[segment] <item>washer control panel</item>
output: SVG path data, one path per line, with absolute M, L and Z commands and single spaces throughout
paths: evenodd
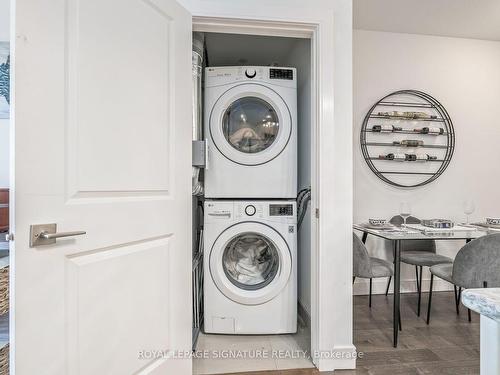
M 204 218 L 206 223 L 210 222 L 225 223 L 244 221 L 261 221 L 283 223 L 296 224 L 296 202 L 291 200 L 277 200 L 273 201 L 255 200 L 243 200 L 239 201 L 219 200 L 205 200 Z

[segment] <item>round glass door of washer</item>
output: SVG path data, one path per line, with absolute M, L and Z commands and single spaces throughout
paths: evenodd
M 241 223 L 229 228 L 221 234 L 212 247 L 210 258 L 210 273 L 219 290 L 227 297 L 236 302 L 244 304 L 258 304 L 266 302 L 273 298 L 281 291 L 288 281 L 291 271 L 291 258 L 289 248 L 281 236 L 273 229 L 264 224 L 254 223 Z
M 288 107 L 281 97 L 273 90 L 265 86 L 257 84 L 243 84 L 230 89 L 221 96 L 215 104 L 210 115 L 210 133 L 216 147 L 226 158 L 236 163 L 246 165 L 259 165 L 271 161 L 281 153 L 287 145 L 292 131 L 291 117 Z
M 279 269 L 279 254 L 273 242 L 266 237 L 258 233 L 248 232 L 236 236 L 228 242 L 223 252 L 222 259 L 222 263 L 225 274 L 229 281 L 239 288 L 246 290 L 255 290 L 263 288 L 273 280 Z

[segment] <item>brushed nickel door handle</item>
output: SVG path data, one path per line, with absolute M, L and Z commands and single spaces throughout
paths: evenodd
M 71 231 L 67 232 L 51 233 L 46 232 L 48 231 L 44 231 L 39 234 L 39 236 L 44 238 L 45 239 L 54 239 L 66 237 L 76 236 L 80 235 L 84 235 L 87 233 L 84 231 Z
M 56 239 L 59 238 L 69 237 L 83 235 L 87 233 L 84 231 L 79 231 L 57 232 L 57 224 L 53 223 L 49 224 L 30 225 L 30 247 L 35 247 L 52 244 L 56 243 Z

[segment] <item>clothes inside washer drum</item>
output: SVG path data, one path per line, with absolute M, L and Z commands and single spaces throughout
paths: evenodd
M 226 275 L 232 283 L 240 288 L 247 290 L 255 290 L 260 289 L 267 285 L 273 280 L 277 273 L 279 268 L 279 256 L 275 246 L 270 240 L 258 233 L 246 233 L 234 237 L 227 245 L 223 254 L 223 268 Z

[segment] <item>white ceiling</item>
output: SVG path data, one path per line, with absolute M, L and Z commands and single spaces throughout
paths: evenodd
M 500 0 L 353 0 L 354 28 L 357 29 L 444 36 L 479 39 L 500 41 Z

